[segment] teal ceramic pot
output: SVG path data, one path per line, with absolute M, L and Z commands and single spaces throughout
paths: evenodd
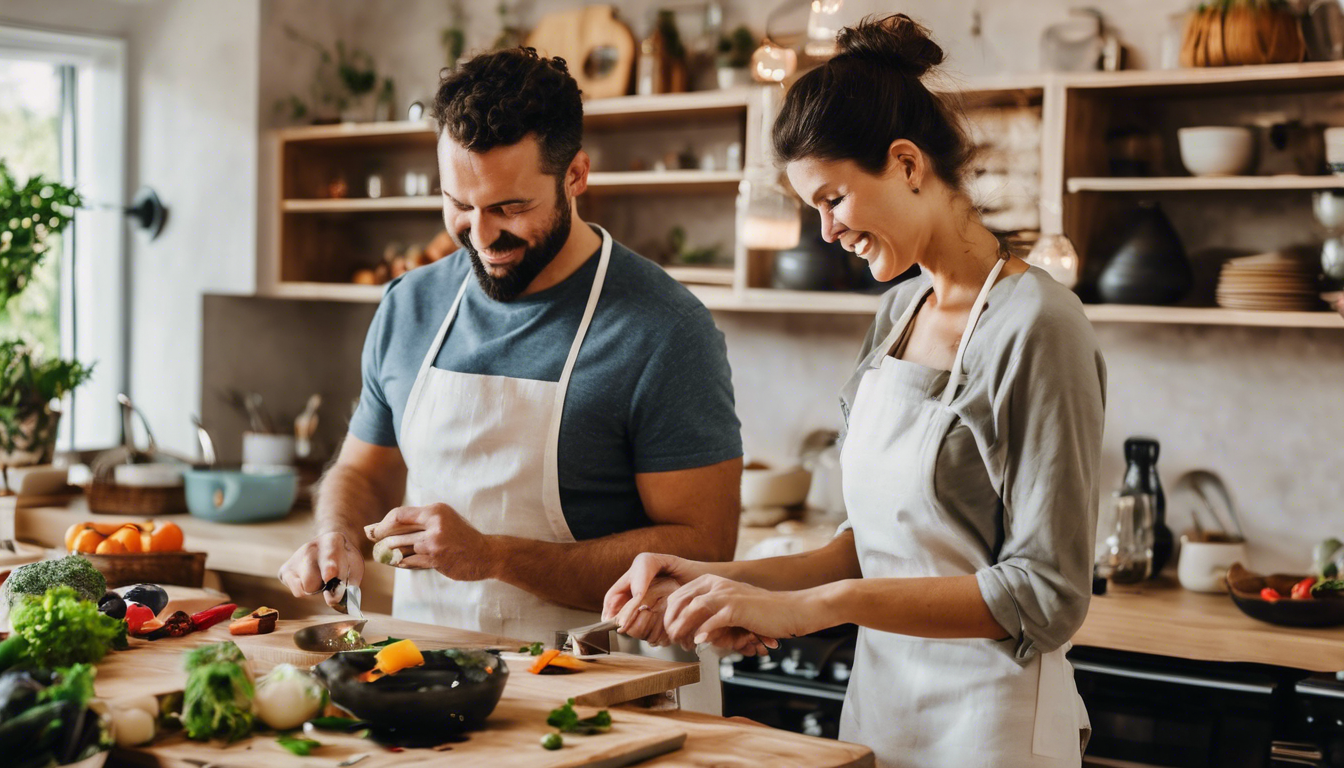
M 188 511 L 193 515 L 216 522 L 229 523 L 253 523 L 283 518 L 289 514 L 297 494 L 297 475 L 292 471 L 269 473 L 246 473 L 234 470 L 213 470 L 189 470 L 183 473 Z

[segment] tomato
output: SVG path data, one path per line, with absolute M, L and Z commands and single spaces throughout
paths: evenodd
M 155 614 L 150 608 L 139 603 L 127 602 L 125 619 L 127 623 L 128 632 L 133 635 L 137 633 L 145 623 L 155 618 Z
M 1294 599 L 1312 599 L 1311 589 L 1315 584 L 1317 580 L 1313 577 L 1308 577 L 1293 585 L 1290 596 Z
M 1269 587 L 1261 589 L 1260 596 L 1261 598 L 1269 602 L 1275 602 L 1279 600 L 1283 597 L 1278 591 Z

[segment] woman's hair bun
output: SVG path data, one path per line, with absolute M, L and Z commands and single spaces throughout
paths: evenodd
M 846 56 L 885 64 L 920 78 L 930 69 L 945 60 L 943 50 L 930 38 L 928 30 L 905 14 L 895 14 L 879 19 L 870 16 L 854 26 L 842 29 L 837 36 L 838 56 Z

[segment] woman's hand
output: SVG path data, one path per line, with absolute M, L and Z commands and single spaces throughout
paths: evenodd
M 688 648 L 706 641 L 725 648 L 738 631 L 752 633 L 763 640 L 767 647 L 777 647 L 776 637 L 795 637 L 823 629 L 828 625 L 820 601 L 811 598 L 810 591 L 775 592 L 717 576 L 704 575 L 686 584 L 668 598 L 665 619 L 666 632 L 671 641 Z

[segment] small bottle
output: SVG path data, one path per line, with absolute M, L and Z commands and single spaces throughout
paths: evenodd
M 1124 452 L 1127 463 L 1121 494 L 1149 494 L 1155 501 L 1152 520 L 1153 530 L 1153 551 L 1151 573 L 1155 575 L 1159 574 L 1172 555 L 1174 544 L 1173 534 L 1165 523 L 1165 497 L 1156 468 L 1161 446 L 1155 439 L 1140 437 L 1131 437 L 1124 442 Z

